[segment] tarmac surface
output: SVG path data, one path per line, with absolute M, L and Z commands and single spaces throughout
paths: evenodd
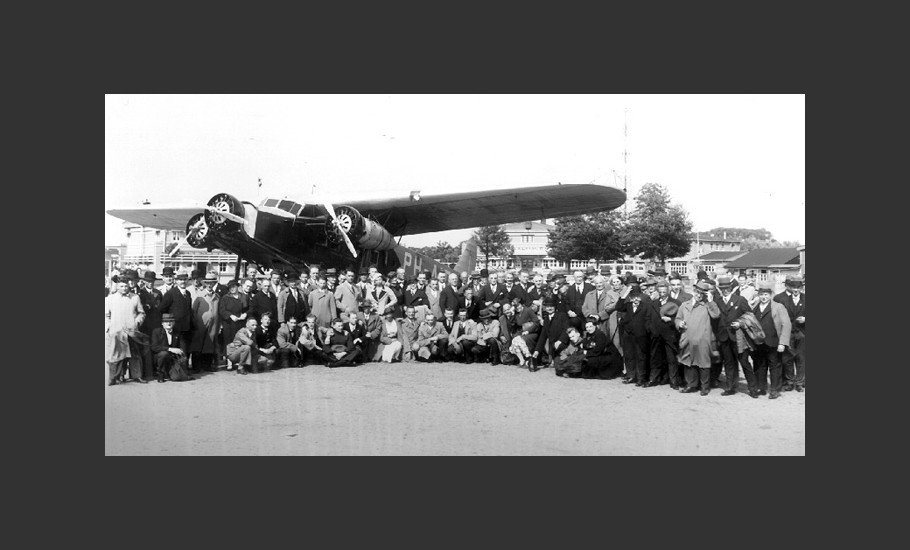
M 805 393 L 784 392 L 778 400 L 752 399 L 745 392 L 725 398 L 717 388 L 709 395 L 681 394 L 666 385 L 643 389 L 619 382 L 559 378 L 550 368 L 531 373 L 517 366 L 444 363 L 370 363 L 358 367 L 331 369 L 317 365 L 242 376 L 223 369 L 187 382 L 147 383 L 128 382 L 105 389 L 105 455 L 723 455 L 805 455 Z

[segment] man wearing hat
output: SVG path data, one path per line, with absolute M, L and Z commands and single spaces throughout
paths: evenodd
M 356 284 L 358 295 L 358 303 L 363 303 L 372 286 L 371 281 L 371 275 L 370 269 L 366 267 L 362 267 L 359 272 L 359 280 Z
M 473 289 L 473 296 L 475 300 L 479 300 L 480 294 L 482 290 L 484 285 L 481 281 L 480 271 L 475 270 L 471 275 L 471 279 L 469 284 L 464 286 L 460 291 L 460 295 L 464 297 L 465 289 L 469 287 Z
M 626 287 L 616 304 L 616 311 L 622 314 L 620 321 L 620 330 L 623 334 L 623 356 L 626 373 L 623 379 L 624 384 L 634 384 L 639 387 L 650 387 L 657 384 L 649 384 L 648 369 L 648 360 L 650 352 L 650 336 L 648 332 L 648 317 L 646 312 L 651 306 L 649 298 L 642 293 L 638 285 L 633 284 Z
M 196 297 L 202 293 L 204 287 L 203 284 L 204 275 L 201 270 L 195 269 L 191 271 L 186 290 L 190 293 L 191 301 L 195 301 Z
M 117 385 L 123 377 L 125 365 L 129 368 L 131 378 L 141 383 L 146 383 L 142 375 L 142 347 L 148 345 L 148 337 L 137 330 L 144 320 L 145 314 L 138 296 L 129 292 L 129 284 L 123 275 L 117 284 L 117 292 L 105 298 L 105 359 L 109 365 L 109 385 Z
M 482 325 L 481 331 L 476 343 L 472 350 L 475 360 L 482 363 L 489 363 L 493 365 L 500 365 L 501 350 L 499 342 L 500 328 L 500 322 L 495 318 L 496 316 L 491 310 L 486 309 L 480 313 L 480 321 Z
M 489 282 L 489 272 L 487 268 L 482 268 L 479 273 L 480 278 L 479 282 L 481 287 L 485 287 Z M 478 296 L 479 298 L 479 293 Z
M 163 284 L 160 289 L 162 296 L 167 293 L 170 289 L 174 287 L 174 278 L 175 272 L 173 267 L 168 266 L 163 268 L 161 276 L 163 281 Z
M 193 379 L 187 372 L 188 361 L 186 350 L 186 344 L 180 341 L 180 336 L 173 330 L 175 319 L 171 313 L 162 314 L 161 322 L 162 326 L 155 328 L 151 337 L 151 351 L 154 355 L 157 382 L 162 383 L 169 379 L 173 381 L 184 381 Z
M 550 363 L 557 356 L 558 350 L 569 342 L 566 333 L 566 329 L 569 325 L 569 319 L 566 313 L 557 309 L 557 300 L 553 295 L 543 299 L 542 306 L 543 312 L 540 317 L 541 327 L 537 344 L 532 356 L 538 365 L 546 357 Z
M 145 334 L 151 335 L 154 329 L 161 327 L 161 313 L 160 309 L 163 296 L 162 292 L 154 287 L 154 283 L 157 279 L 154 271 L 146 270 L 143 277 L 138 293 L 141 302 L 146 313 L 146 317 L 141 329 Z
M 326 289 L 334 295 L 335 289 L 337 285 L 337 270 L 334 268 L 330 268 L 325 272 L 326 278 Z
M 796 390 L 800 392 L 804 391 L 805 381 L 805 329 L 806 325 L 805 312 L 805 295 L 802 291 L 803 285 L 803 277 L 799 275 L 787 276 L 785 282 L 786 290 L 775 296 L 773 300 L 786 307 L 791 323 L 791 331 L 789 344 L 782 353 L 784 391 Z
M 214 286 L 217 281 L 217 276 L 210 272 L 205 276 L 203 289 L 192 303 L 192 322 L 194 329 L 189 351 L 192 358 L 192 368 L 197 371 L 215 372 L 218 368 L 214 362 L 215 355 L 219 352 L 217 340 L 221 330 L 220 297 L 214 290 Z
M 780 359 L 780 354 L 784 353 L 789 344 L 791 335 L 791 325 L 790 318 L 785 306 L 772 299 L 773 289 L 773 284 L 769 282 L 761 282 L 758 287 L 758 302 L 752 310 L 764 333 L 764 340 L 760 343 L 756 342 L 755 348 L 752 355 L 757 383 L 755 388 L 750 387 L 749 394 L 755 398 L 768 392 L 768 375 L 770 371 L 771 384 L 769 399 L 775 399 L 779 397 L 783 384 L 782 367 Z
M 686 302 L 681 305 L 675 319 L 676 328 L 681 332 L 678 358 L 679 364 L 685 367 L 686 387 L 681 393 L 697 392 L 700 384 L 702 396 L 709 395 L 711 386 L 712 353 L 715 337 L 711 321 L 720 317 L 720 310 L 712 298 L 713 288 L 703 281 L 699 281 L 694 288 L 695 295 L 693 299 Z
M 176 285 L 163 295 L 160 307 L 161 315 L 168 313 L 174 317 L 173 331 L 177 334 L 179 342 L 183 348 L 184 352 L 187 353 L 191 336 L 192 299 L 187 288 L 188 274 L 182 270 L 175 277 Z
M 403 280 L 399 280 L 397 271 L 390 271 L 387 276 L 386 286 L 387 290 L 393 294 L 395 298 L 394 303 L 389 303 L 393 308 L 393 315 L 395 319 L 400 319 L 403 317 L 404 299 L 404 291 Z M 385 309 L 381 309 L 380 311 L 384 316 Z
M 279 324 L 284 323 L 292 316 L 299 321 L 304 320 L 309 312 L 306 297 L 299 289 L 299 279 L 291 275 L 287 280 L 287 285 L 283 287 L 276 300 L 277 316 Z
M 679 370 L 677 361 L 679 336 L 674 322 L 679 307 L 682 303 L 669 297 L 669 284 L 665 281 L 659 281 L 656 286 L 657 290 L 657 299 L 652 301 L 648 310 L 648 326 L 651 334 L 650 349 L 650 385 L 658 385 L 666 375 L 672 389 L 677 390 L 684 384 L 684 373 Z
M 716 337 L 725 375 L 724 389 L 721 396 L 735 396 L 740 366 L 744 369 L 750 369 L 748 350 L 738 343 L 738 339 L 743 338 L 738 320 L 745 312 L 751 312 L 748 302 L 741 296 L 733 292 L 733 284 L 731 275 L 724 274 L 719 276 L 716 281 L 721 294 L 713 298 L 720 311 L 720 316 L 717 323 Z M 712 381 L 717 381 L 719 377 L 719 369 L 715 368 L 712 374 Z

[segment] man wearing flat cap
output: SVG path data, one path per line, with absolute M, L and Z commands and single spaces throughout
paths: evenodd
M 726 274 L 718 276 L 716 282 L 721 294 L 713 298 L 721 313 L 717 323 L 716 337 L 725 375 L 724 389 L 721 396 L 735 396 L 740 366 L 745 370 L 751 368 L 748 356 L 748 350 L 738 340 L 744 338 L 740 326 L 739 319 L 745 312 L 752 312 L 747 300 L 734 292 L 732 277 Z
M 773 293 L 773 284 L 769 282 L 761 282 L 758 287 L 758 303 L 754 306 L 752 311 L 761 326 L 764 336 L 763 342 L 756 344 L 752 355 L 755 371 L 755 387 L 750 387 L 750 396 L 756 398 L 760 395 L 765 395 L 768 390 L 768 375 L 770 371 L 771 384 L 769 399 L 775 399 L 779 397 L 783 384 L 782 367 L 780 356 L 789 345 L 791 336 L 791 321 L 785 306 L 772 299 Z
M 784 391 L 804 391 L 805 383 L 805 339 L 806 321 L 805 316 L 806 302 L 805 295 L 802 291 L 803 283 L 803 277 L 799 275 L 787 276 L 785 282 L 786 290 L 775 296 L 773 300 L 786 307 L 791 323 L 791 331 L 789 344 L 782 354 L 784 386 Z
M 570 326 L 568 317 L 566 313 L 557 309 L 557 298 L 550 296 L 543 299 L 542 304 L 543 311 L 540 317 L 541 330 L 535 349 L 532 355 L 538 365 L 544 360 L 551 364 L 553 359 L 558 356 L 559 351 L 568 344 L 568 337 L 565 330 Z
M 158 382 L 163 384 L 166 380 L 179 381 L 184 381 L 193 379 L 187 372 L 188 361 L 186 351 L 186 344 L 180 342 L 180 337 L 173 329 L 175 320 L 172 314 L 168 313 L 162 315 L 162 326 L 155 329 L 151 337 L 151 350 L 154 356 L 156 370 L 155 374 Z

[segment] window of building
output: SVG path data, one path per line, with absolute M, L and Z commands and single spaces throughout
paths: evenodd
M 706 272 L 714 272 L 716 267 L 712 264 L 707 264 L 702 266 L 702 269 Z
M 228 264 L 225 262 L 220 262 L 219 264 L 219 268 L 220 272 L 224 272 L 228 270 L 227 269 Z
M 522 242 L 525 243 L 529 243 L 533 242 L 533 236 L 531 235 L 522 235 Z

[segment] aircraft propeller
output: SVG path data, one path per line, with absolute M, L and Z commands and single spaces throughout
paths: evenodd
M 176 255 L 180 248 L 189 243 L 191 239 L 200 244 L 205 238 L 208 232 L 208 227 L 204 219 L 201 215 L 197 215 L 198 217 L 197 221 L 190 226 L 184 239 L 183 239 L 172 249 L 168 255 L 169 257 L 173 257 Z
M 325 202 L 323 205 L 332 218 L 335 229 L 340 232 L 348 248 L 354 257 L 357 258 L 357 251 L 347 234 L 347 232 L 352 228 L 353 222 L 349 215 L 344 214 L 340 217 L 336 215 L 332 204 Z

